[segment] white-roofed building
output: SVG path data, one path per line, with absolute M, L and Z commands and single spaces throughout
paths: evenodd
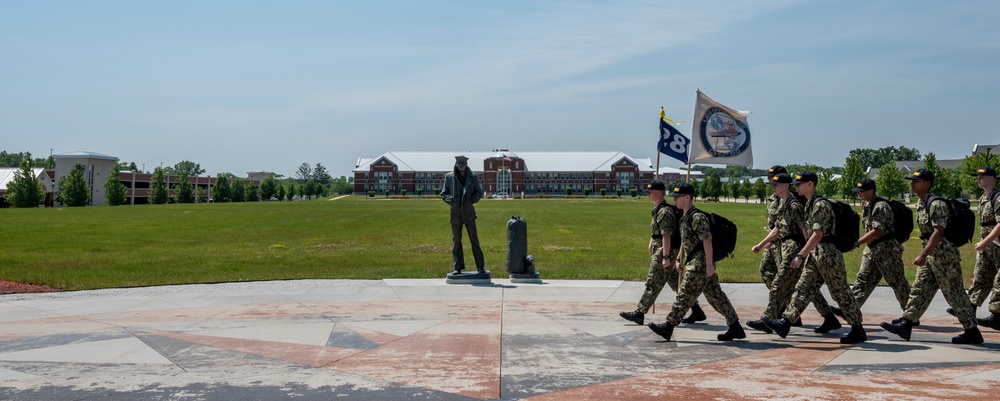
M 117 163 L 119 159 L 116 157 L 94 152 L 82 151 L 71 152 L 56 154 L 51 156 L 55 161 L 55 171 L 56 183 L 63 177 L 69 176 L 75 166 L 80 163 L 84 168 L 84 179 L 91 192 L 91 205 L 104 205 L 105 196 L 104 193 L 104 183 L 108 175 L 112 173 L 114 167 Z
M 637 159 L 621 152 L 546 152 L 524 151 L 512 152 L 505 149 L 491 151 L 467 152 L 455 151 L 449 152 L 431 151 L 423 152 L 391 151 L 374 158 L 359 158 L 354 171 L 354 192 L 360 194 L 370 191 L 399 193 L 403 189 L 412 194 L 419 189 L 428 194 L 439 192 L 446 173 L 453 171 L 455 156 L 463 155 L 469 158 L 468 166 L 478 174 L 486 194 L 564 194 L 567 187 L 573 188 L 573 193 L 582 194 L 586 188 L 597 194 L 602 188 L 611 192 L 620 189 L 626 192 L 634 188 L 641 190 L 655 175 L 649 159 Z
M 32 176 L 40 183 L 41 183 L 47 194 L 43 204 L 50 207 L 53 195 L 52 192 L 54 181 L 52 173 L 51 175 L 52 170 L 47 170 L 40 167 L 30 168 Z M 2 167 L 0 170 L 0 206 L 7 207 L 6 196 L 8 186 L 15 178 L 15 174 L 21 170 L 17 167 Z

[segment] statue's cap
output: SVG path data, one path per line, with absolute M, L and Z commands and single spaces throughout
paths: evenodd
M 469 158 L 463 155 L 458 155 L 456 156 L 455 157 L 456 161 L 460 161 L 467 162 Z

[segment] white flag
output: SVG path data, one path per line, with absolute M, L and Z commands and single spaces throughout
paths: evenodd
M 751 112 L 737 111 L 717 103 L 698 90 L 696 100 L 689 159 L 689 163 L 735 165 L 752 167 L 753 163 L 751 148 L 751 134 L 745 118 Z

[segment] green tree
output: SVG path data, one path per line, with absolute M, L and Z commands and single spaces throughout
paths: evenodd
M 587 187 L 583 189 L 584 195 L 585 197 L 589 196 L 592 190 L 588 187 Z
M 207 193 L 205 189 L 199 186 L 196 190 L 197 198 L 197 202 L 202 203 L 207 203 L 208 201 Z
M 909 186 L 902 172 L 896 166 L 896 162 L 891 160 L 880 167 L 876 180 L 877 193 L 881 196 L 888 198 L 901 197 L 903 193 L 908 192 Z
M 84 177 L 85 171 L 85 167 L 81 164 L 77 163 L 71 171 L 70 174 L 59 179 L 56 200 L 65 206 L 73 207 L 84 206 L 90 204 L 91 194 L 91 190 L 87 185 Z
M 109 206 L 116 206 L 125 204 L 127 201 L 127 190 L 124 184 L 121 183 L 119 165 L 115 165 L 112 171 L 108 176 L 104 184 L 105 194 L 105 199 L 104 203 Z
M 312 180 L 319 184 L 324 185 L 329 185 L 332 179 L 327 170 L 325 166 L 320 163 L 316 163 L 311 175 Z
M 184 175 L 188 177 L 197 176 L 205 173 L 205 169 L 201 168 L 200 164 L 195 163 L 190 161 L 185 160 L 175 164 L 172 168 L 167 168 L 169 174 L 170 173 L 179 176 Z
M 961 196 L 961 186 L 958 175 L 951 169 L 945 169 L 940 167 L 936 160 L 936 156 L 933 152 L 929 152 L 924 159 L 924 168 L 934 173 L 935 179 L 931 189 L 931 193 L 947 197 L 957 197 Z
M 717 172 L 713 172 L 702 182 L 702 194 L 705 199 L 718 199 L 722 194 L 723 189 L 720 176 Z
M 313 170 L 311 166 L 307 163 L 302 163 L 298 168 L 296 172 L 296 177 L 303 183 L 312 177 Z
M 194 203 L 195 199 L 194 194 L 194 184 L 188 181 L 188 176 L 186 171 L 181 171 L 179 175 L 176 177 L 177 181 L 175 188 L 177 192 L 177 203 Z
M 849 157 L 854 157 L 861 164 L 862 168 L 883 166 L 890 161 L 914 161 L 921 160 L 920 152 L 916 149 L 903 147 L 886 147 L 878 149 L 871 149 L 863 148 L 855 149 L 849 152 Z
M 251 182 L 246 188 L 246 193 L 245 197 L 248 202 L 258 202 L 260 199 L 259 192 L 259 188 L 257 184 Z
M 638 190 L 635 188 L 631 188 L 629 191 L 630 195 L 632 198 L 636 198 L 638 194 Z
M 853 156 L 848 156 L 846 160 L 839 186 L 841 196 L 845 199 L 857 199 L 857 194 L 853 190 L 857 182 L 866 177 L 865 168 L 857 157 Z
M 600 191 L 600 196 L 602 197 L 606 196 L 607 192 L 607 189 L 605 188 L 601 188 Z
M 19 170 L 14 173 L 14 179 L 8 184 L 7 191 L 7 197 L 8 201 L 13 207 L 20 208 L 35 208 L 44 201 L 46 192 L 43 186 L 34 175 L 31 169 L 31 161 L 30 152 L 21 156 L 22 158 L 18 165 Z
M 989 147 L 986 152 L 973 154 L 964 158 L 958 170 L 962 189 L 978 198 L 982 196 L 983 190 L 978 187 L 975 174 L 980 168 L 988 166 L 996 170 L 1000 170 L 1000 155 L 992 154 Z
M 228 174 L 221 173 L 216 176 L 216 182 L 213 188 L 213 196 L 215 202 L 226 202 L 231 201 L 232 195 L 232 191 Z
M 744 178 L 741 184 L 741 193 L 744 198 L 746 203 L 749 203 L 749 198 L 754 195 L 754 191 L 753 184 L 750 183 L 749 179 Z
M 158 167 L 154 169 L 153 180 L 150 185 L 149 200 L 150 204 L 166 204 L 169 200 L 169 192 L 167 188 L 165 172 L 163 168 Z
M 833 178 L 833 172 L 828 169 L 820 168 L 819 171 L 816 171 L 818 180 L 817 185 L 817 191 L 824 196 L 830 197 L 836 194 L 838 181 Z
M 753 191 L 754 195 L 762 204 L 767 196 L 768 192 L 767 184 L 762 179 L 758 177 L 756 181 L 754 182 L 753 187 Z
M 302 195 L 307 199 L 311 199 L 314 194 L 315 194 L 316 190 L 316 184 L 312 179 L 307 180 L 303 187 L 304 187 L 304 191 Z
M 421 197 L 423 193 L 424 189 L 422 187 L 418 187 L 417 189 L 416 187 L 416 193 L 418 197 Z
M 276 197 L 278 201 L 284 200 L 285 196 L 285 186 L 280 184 L 277 184 L 275 188 L 275 197 Z
M 231 184 L 231 188 L 232 202 L 246 202 L 246 186 L 242 178 L 235 178 Z
M 732 189 L 733 189 L 729 181 L 722 181 L 720 184 L 720 198 L 732 197 Z
M 128 162 L 122 161 L 118 163 L 117 162 L 118 169 L 119 167 L 119 172 L 122 171 L 129 171 L 138 172 L 138 168 L 134 162 Z
M 353 177 L 348 177 L 342 176 L 332 181 L 331 188 L 331 192 L 335 194 L 344 195 L 349 194 L 353 192 Z
M 565 190 L 566 192 L 566 196 L 571 196 L 573 192 L 572 186 L 570 186 L 568 185 Z
M 260 187 L 260 192 L 262 200 L 269 200 L 274 197 L 277 191 L 277 186 L 275 180 L 271 177 L 267 177 L 263 182 Z

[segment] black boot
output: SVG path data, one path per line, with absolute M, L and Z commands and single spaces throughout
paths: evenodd
M 862 325 L 852 325 L 849 333 L 845 335 L 840 338 L 840 343 L 845 344 L 855 344 L 867 341 L 867 335 Z
M 691 314 L 680 321 L 685 324 L 690 324 L 695 323 L 701 321 L 707 320 L 707 318 L 699 304 L 696 304 L 691 307 Z
M 891 323 L 882 322 L 880 325 L 882 328 L 892 333 L 897 335 L 905 340 L 909 341 L 910 340 L 913 323 L 908 320 L 904 318 L 899 319 L 895 320 Z
M 644 313 L 637 310 L 636 311 L 626 312 L 620 312 L 620 316 L 625 319 L 633 322 L 639 325 L 643 325 L 644 321 Z
M 824 316 L 824 322 L 818 327 L 814 329 L 814 332 L 824 334 L 842 327 L 842 325 L 837 318 L 832 314 L 828 314 L 830 315 Z
M 995 330 L 1000 330 L 1000 313 L 992 313 L 991 315 L 985 318 L 978 319 L 978 324 L 982 326 L 991 328 Z
M 729 326 L 727 332 L 718 335 L 717 338 L 720 341 L 731 341 L 735 339 L 742 339 L 746 337 L 745 332 L 738 322 L 737 323 Z
M 746 322 L 747 326 L 753 329 L 764 332 L 764 333 L 771 334 L 772 330 L 765 325 L 762 320 L 750 320 Z
M 655 333 L 663 337 L 666 341 L 670 341 L 671 336 L 674 329 L 674 326 L 667 322 L 659 324 L 651 323 L 650 322 L 647 326 Z
M 917 327 L 921 325 L 920 324 L 919 320 L 915 321 L 913 321 L 912 324 L 913 327 Z M 892 321 L 892 323 L 896 323 L 902 320 L 902 318 L 897 318 Z
M 972 327 L 974 328 L 966 329 L 964 333 L 958 336 L 952 338 L 952 343 L 957 344 L 982 344 L 984 340 L 980 332 L 977 327 Z
M 766 317 L 762 317 L 761 321 L 762 320 L 766 326 L 772 330 L 782 338 L 786 338 L 791 326 L 791 324 L 786 318 L 782 317 L 778 319 L 771 319 Z
M 953 316 L 957 316 L 955 311 L 954 308 L 950 307 L 949 306 L 946 310 L 947 313 Z M 973 305 L 972 308 L 973 315 L 975 315 L 976 314 L 977 306 Z
M 842 309 L 839 307 L 831 307 L 831 310 L 834 315 L 840 318 L 844 318 L 846 319 L 845 315 L 843 313 Z

